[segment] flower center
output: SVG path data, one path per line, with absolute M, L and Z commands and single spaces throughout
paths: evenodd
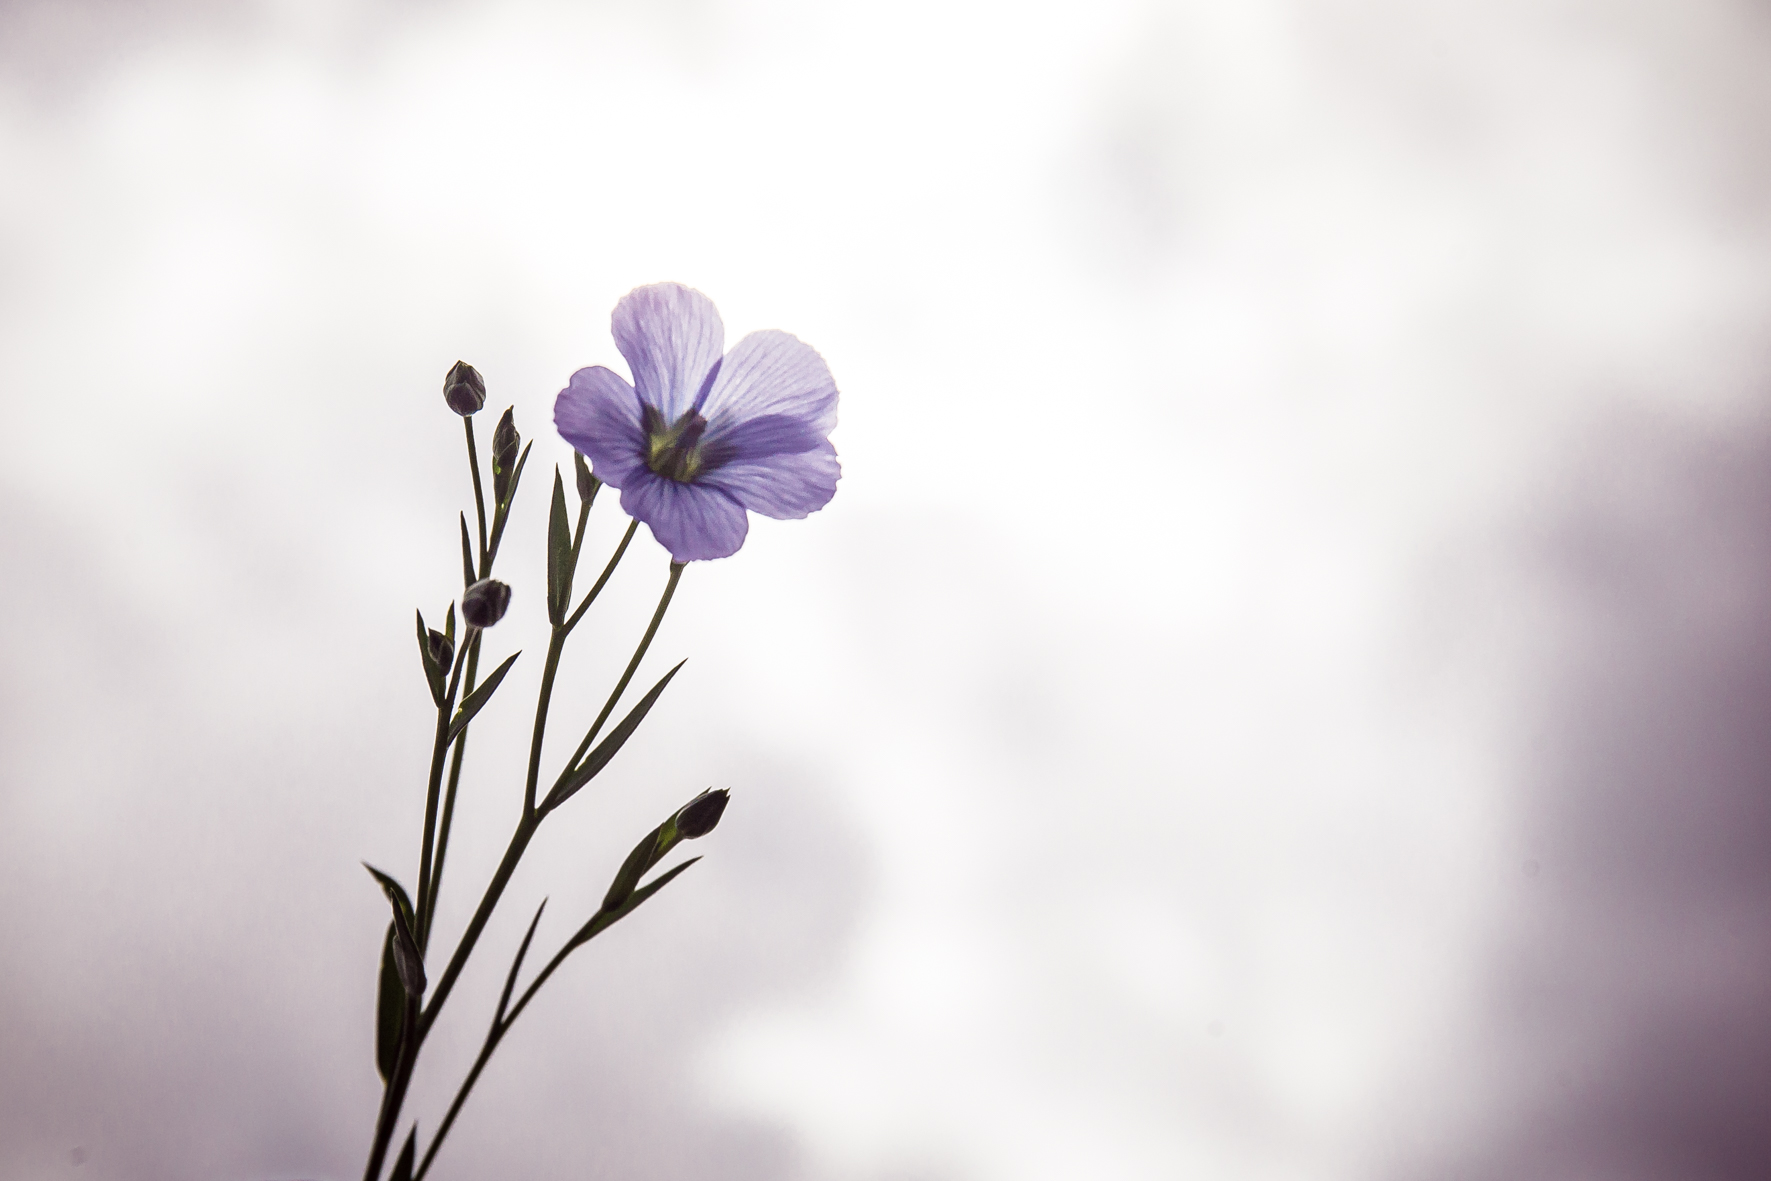
M 705 466 L 700 441 L 707 427 L 707 420 L 694 410 L 667 426 L 657 410 L 648 405 L 643 408 L 643 425 L 646 436 L 646 464 L 652 472 L 682 483 L 690 483 Z

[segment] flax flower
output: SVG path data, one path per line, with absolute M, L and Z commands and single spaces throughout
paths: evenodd
M 722 319 L 706 295 L 678 284 L 666 283 L 636 288 L 619 302 L 612 316 L 613 337 L 633 376 L 632 384 L 609 368 L 593 366 L 578 370 L 556 400 L 555 421 L 560 435 L 590 460 L 595 476 L 621 492 L 622 509 L 648 526 L 678 563 L 727 557 L 741 548 L 748 531 L 747 510 L 778 519 L 799 519 L 823 507 L 833 497 L 841 470 L 828 434 L 836 422 L 838 393 L 827 366 L 815 350 L 788 333 L 770 329 L 749 334 L 725 354 Z

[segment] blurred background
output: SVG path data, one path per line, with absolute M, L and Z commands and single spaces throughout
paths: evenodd
M 566 965 L 496 1056 L 432 1176 L 811 1181 L 1244 1181 L 1718 1181 L 1771 1176 L 1771 206 L 1771 11 L 1756 0 L 1096 0 L 1092 3 L 545 0 L 5 0 L 0 11 L 0 1178 L 295 1180 L 358 1177 L 374 1117 L 373 997 L 386 906 L 359 860 L 413 881 L 432 721 L 409 620 L 439 617 L 460 584 L 455 515 L 472 497 L 442 374 L 466 358 L 491 387 L 480 439 L 506 404 L 535 448 L 499 568 L 517 595 L 487 654 L 526 651 L 471 744 L 438 932 L 452 944 L 512 826 L 545 629 L 541 587 L 553 396 L 580 365 L 616 365 L 608 312 L 633 285 L 675 279 L 709 293 L 736 338 L 778 326 L 818 347 L 842 388 L 839 495 L 806 522 L 757 521 L 738 556 L 690 568 L 640 679 L 690 661 L 622 758 L 542 832 L 430 1046 L 409 1107 L 428 1136 L 467 1062 L 533 903 L 551 897 L 537 945 L 549 952 L 593 909 L 625 849 L 702 787 L 730 786 L 734 803 L 691 874 Z M 645 531 L 566 656 L 547 761 L 557 767 L 634 645 L 668 562 Z M 599 566 L 624 524 L 610 496 L 596 508 L 585 563 Z

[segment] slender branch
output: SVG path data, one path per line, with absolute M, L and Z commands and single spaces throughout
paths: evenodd
M 661 599 L 641 640 L 624 672 L 604 706 L 561 775 L 562 780 L 579 764 L 615 707 L 650 645 L 673 596 L 685 564 L 673 561 L 670 566 L 669 578 Z
M 436 844 L 427 913 L 434 916 L 437 909 L 458 786 L 463 765 L 468 728 L 464 727 L 454 742 Z M 462 689 L 464 694 L 471 694 L 476 685 L 477 669 L 482 633 L 476 631 L 470 642 L 470 649 Z M 429 931 L 427 926 L 423 943 L 420 948 L 421 953 L 427 948 Z
M 545 728 L 550 706 L 551 695 L 559 661 L 568 632 L 564 626 L 556 626 L 552 629 L 533 730 L 530 757 L 525 781 L 523 814 L 526 818 L 535 812 L 535 799 Z
M 427 941 L 430 916 L 426 906 L 430 892 L 430 880 L 438 807 L 448 741 L 448 729 L 462 677 L 468 651 L 479 630 L 468 624 L 461 647 L 457 650 L 449 685 L 443 702 L 439 707 L 427 792 L 423 839 L 416 905 L 418 909 L 415 919 L 417 929 L 414 933 L 421 949 Z
M 575 627 L 605 585 L 624 555 L 637 529 L 639 523 L 638 519 L 632 519 L 616 550 L 596 582 L 575 611 L 567 620 L 564 625 L 568 631 Z
M 505 854 L 436 986 L 418 1018 L 415 1035 L 421 1041 L 435 1021 L 476 942 L 495 908 L 519 861 L 540 823 L 540 815 L 526 815 L 518 823 Z
M 468 457 L 470 464 L 477 515 L 480 577 L 489 577 L 487 520 L 472 416 L 464 416 Z

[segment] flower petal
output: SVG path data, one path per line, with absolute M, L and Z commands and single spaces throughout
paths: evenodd
M 836 425 L 838 392 L 826 363 L 812 347 L 784 331 L 768 330 L 747 334 L 725 357 L 699 410 L 709 420 L 708 437 L 714 437 L 738 422 L 763 416 L 779 416 L 799 421 L 822 438 Z
M 646 440 L 641 417 L 641 404 L 635 390 L 623 377 L 600 365 L 577 370 L 555 400 L 555 427 L 563 438 L 591 461 L 593 472 L 602 482 L 624 490 L 644 468 Z
M 721 490 L 702 484 L 686 484 L 642 470 L 640 477 L 622 490 L 621 507 L 631 516 L 645 522 L 661 545 L 679 562 L 723 558 L 736 552 L 743 544 L 749 527 L 744 508 Z
M 834 447 L 826 440 L 812 449 L 795 454 L 778 454 L 748 462 L 732 462 L 700 477 L 694 486 L 720 490 L 746 509 L 778 519 L 800 519 L 823 507 L 833 497 L 841 472 Z
M 723 351 L 723 323 L 711 300 L 699 292 L 674 282 L 636 288 L 618 303 L 612 315 L 612 332 L 618 348 L 629 365 L 639 397 L 662 413 L 666 422 L 671 424 L 694 405 Z

